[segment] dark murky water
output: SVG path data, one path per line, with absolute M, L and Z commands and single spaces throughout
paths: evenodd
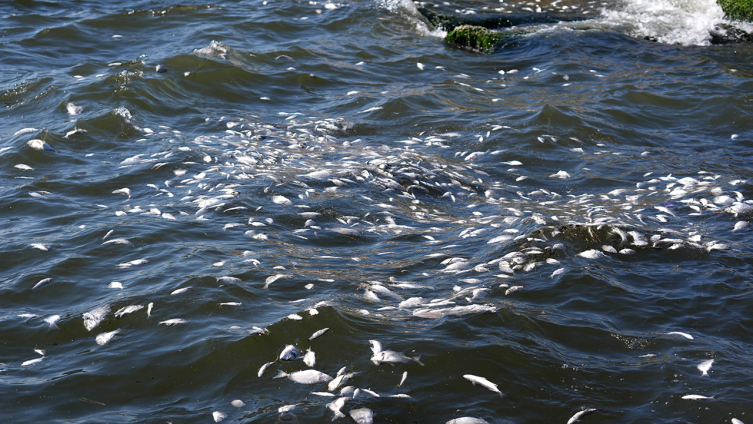
M 751 146 L 751 46 L 708 46 L 708 29 L 723 18 L 712 0 L 684 4 L 628 2 L 465 2 L 423 5 L 454 13 L 551 13 L 588 20 L 537 26 L 492 54 L 480 55 L 445 45 L 406 4 L 383 2 L 234 1 L 222 3 L 129 1 L 119 3 L 16 1 L 0 4 L 0 174 L 1 258 L 0 303 L 3 421 L 81 423 L 148 422 L 158 423 L 227 422 L 330 422 L 343 385 L 360 389 L 344 402 L 342 422 L 353 422 L 349 411 L 370 408 L 377 423 L 444 423 L 458 417 L 478 417 L 490 423 L 565 423 L 580 410 L 596 408 L 580 422 L 627 423 L 708 423 L 751 422 L 751 316 Z M 258 375 L 289 344 L 316 352 L 315 369 L 334 377 L 341 368 L 356 374 L 326 397 L 327 383 L 301 384 L 275 375 L 308 369 L 302 360 L 274 363 Z M 373 364 L 372 339 L 406 362 Z M 466 379 L 465 374 L 487 378 L 505 397 Z M 713 358 L 706 377 L 697 366 Z

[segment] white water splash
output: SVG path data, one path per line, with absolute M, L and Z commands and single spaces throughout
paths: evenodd
M 640 37 L 651 37 L 662 43 L 689 45 L 709 45 L 711 39 L 710 32 L 714 30 L 717 25 L 725 22 L 724 13 L 715 0 L 627 0 L 615 10 L 602 10 L 602 16 L 595 21 L 611 27 L 620 28 L 631 36 Z

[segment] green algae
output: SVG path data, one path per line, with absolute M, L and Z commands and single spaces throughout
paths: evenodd
M 725 13 L 728 18 L 733 20 L 753 22 L 753 0 L 717 0 L 717 2 Z
M 462 25 L 450 30 L 444 39 L 445 43 L 453 44 L 459 47 L 479 52 L 486 53 L 493 51 L 495 47 L 502 37 L 501 33 L 490 30 L 480 26 Z

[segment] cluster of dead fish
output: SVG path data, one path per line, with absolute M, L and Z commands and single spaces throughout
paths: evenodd
M 277 126 L 246 121 L 223 121 L 227 129 L 223 136 L 194 138 L 178 149 L 122 159 L 121 167 L 148 166 L 154 169 L 172 166 L 174 178 L 143 188 L 121 188 L 111 192 L 128 202 L 114 213 L 123 219 L 135 214 L 173 221 L 193 220 L 210 221 L 221 215 L 224 222 L 243 215 L 243 220 L 222 223 L 222 231 L 246 229 L 244 234 L 257 242 L 286 242 L 286 237 L 307 240 L 327 233 L 356 239 L 364 237 L 389 238 L 410 235 L 420 237 L 432 251 L 424 256 L 437 262 L 435 271 L 421 274 L 425 279 L 440 277 L 434 288 L 441 288 L 446 278 L 448 289 L 433 299 L 400 294 L 404 290 L 423 290 L 423 285 L 391 278 L 389 282 L 363 281 L 361 300 L 378 305 L 373 309 L 359 308 L 360 313 L 431 319 L 496 311 L 498 307 L 490 298 L 494 293 L 511 295 L 527 287 L 512 281 L 538 270 L 552 266 L 551 279 L 568 271 L 561 261 L 613 257 L 617 259 L 640 251 L 694 249 L 709 252 L 731 248 L 729 243 L 705 232 L 694 220 L 734 216 L 737 220 L 728 233 L 746 230 L 753 203 L 734 188 L 748 182 L 706 173 L 682 177 L 645 175 L 646 180 L 629 189 L 617 189 L 601 194 L 563 194 L 543 188 L 529 191 L 518 183 L 542 176 L 527 175 L 522 162 L 513 159 L 502 161 L 507 151 L 464 151 L 447 158 L 421 151 L 423 146 L 435 152 L 450 148 L 463 135 L 456 133 L 417 136 L 376 147 L 361 139 L 343 141 L 334 136 L 350 126 L 340 119 L 299 120 L 300 114 L 283 114 L 286 124 Z M 276 375 L 301 384 L 329 384 L 328 396 L 356 374 L 340 371 L 334 378 L 313 369 Z M 339 197 L 352 205 L 352 198 L 360 199 L 361 215 L 324 216 L 316 205 Z M 294 213 L 306 222 L 286 235 L 275 231 L 275 217 L 260 217 L 267 207 Z M 383 348 L 377 341 L 372 341 L 373 363 L 421 361 Z M 346 401 L 370 390 L 346 386 L 328 407 L 339 417 Z M 86 329 L 92 331 L 111 310 L 106 304 L 82 315 Z M 484 160 L 490 160 L 490 166 L 509 165 L 507 181 L 493 181 L 483 167 Z M 267 290 L 295 276 L 279 268 L 262 283 Z M 240 200 L 248 186 L 263 187 L 257 205 L 249 205 Z M 372 412 L 365 407 L 350 411 L 356 422 L 371 422 Z M 123 270 L 148 264 L 147 257 L 123 261 L 116 266 Z M 467 380 L 501 394 L 495 385 L 482 377 L 466 375 Z M 31 148 L 52 154 L 56 151 L 45 142 L 34 138 L 27 143 Z M 472 136 L 480 142 L 508 128 L 494 125 L 486 133 Z M 264 260 L 247 250 L 243 261 L 259 268 Z M 101 346 L 111 340 L 120 330 L 98 334 L 94 340 Z M 145 305 L 129 305 L 114 313 L 118 317 L 143 309 Z M 474 251 L 462 252 L 461 240 L 480 239 Z M 159 133 L 143 127 L 145 135 L 177 135 L 174 130 L 163 127 Z M 126 237 L 103 240 L 103 245 L 130 244 Z M 38 281 L 30 290 L 39 290 L 53 281 L 51 276 Z M 57 328 L 60 315 L 45 317 L 51 331 Z M 572 175 L 561 170 L 543 178 L 569 179 Z M 491 248 L 495 257 L 478 258 L 478 250 Z M 301 359 L 313 368 L 315 356 L 310 350 Z M 298 359 L 295 347 L 277 360 Z M 475 418 L 461 418 L 451 421 L 456 424 L 482 422 Z M 159 323 L 168 326 L 187 322 L 175 317 Z M 52 245 L 32 242 L 31 247 L 48 252 Z M 237 277 L 221 276 L 222 283 L 240 283 Z M 326 260 L 358 261 L 362 259 L 327 256 Z M 34 169 L 21 163 L 15 167 L 26 173 Z M 573 245 L 587 245 L 583 251 L 571 251 Z M 169 158 L 190 156 L 177 164 Z M 123 285 L 114 281 L 109 288 L 124 289 Z M 582 410 L 572 420 L 594 410 Z M 146 305 L 149 317 L 154 305 Z M 575 234 L 579 243 L 568 241 Z M 165 198 L 163 207 L 154 203 Z M 584 155 L 582 147 L 572 151 Z M 262 375 L 271 362 L 258 371 Z M 292 408 L 279 413 L 292 414 Z

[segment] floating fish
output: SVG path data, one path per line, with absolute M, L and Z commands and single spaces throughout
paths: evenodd
M 498 393 L 502 398 L 504 395 L 498 388 L 497 384 L 492 383 L 486 378 L 469 374 L 462 376 L 475 385 L 478 384 L 492 391 L 493 392 Z
M 44 141 L 39 139 L 33 139 L 28 141 L 27 140 L 27 145 L 36 150 L 45 151 L 50 151 L 54 152 L 55 150 L 54 148 Z
M 702 372 L 702 376 L 709 376 L 708 371 L 711 367 L 714 361 L 714 359 L 710 359 L 705 361 L 704 361 L 697 366 L 698 369 Z
M 686 395 L 682 396 L 682 399 L 689 400 L 696 400 L 713 399 L 713 397 L 710 397 L 702 395 L 692 394 L 688 394 L 690 395 Z
M 361 424 L 373 424 L 373 413 L 371 409 L 367 408 L 360 408 L 358 409 L 354 409 L 349 412 L 350 416 L 353 418 L 356 423 Z
M 173 326 L 178 324 L 182 324 L 187 322 L 187 320 L 179 318 L 173 318 L 175 319 L 170 319 L 163 321 L 159 322 L 160 325 L 165 324 L 163 325 L 169 326 Z
M 313 335 L 309 337 L 309 341 L 311 341 L 323 335 L 328 331 L 329 331 L 329 328 L 325 328 L 320 330 L 319 330 L 312 334 Z
M 462 417 L 454 419 L 453 419 L 447 422 L 446 424 L 489 424 L 488 422 L 482 419 L 473 417 Z
M 303 362 L 308 366 L 313 368 L 315 366 L 316 360 L 315 356 L 315 352 L 308 348 L 306 353 L 303 358 Z
M 35 290 L 52 281 L 52 278 L 45 278 L 36 283 L 31 289 L 31 291 L 35 291 Z
M 120 332 L 120 331 L 121 330 L 117 329 L 116 330 L 99 334 L 96 338 L 96 342 L 98 345 L 102 345 L 106 344 L 109 340 L 111 340 L 113 336 Z
M 583 416 L 588 415 L 594 412 L 599 411 L 598 409 L 589 408 L 580 411 L 575 414 L 568 420 L 567 424 L 572 424 L 579 421 Z
M 109 305 L 104 305 L 89 312 L 83 314 L 83 319 L 85 328 L 89 331 L 93 329 L 98 326 L 103 319 L 106 314 L 110 311 Z
M 29 366 L 40 362 L 45 358 L 43 357 L 39 358 L 25 361 L 20 365 L 23 366 Z
M 261 377 L 269 366 L 275 363 L 273 360 L 272 362 L 268 362 L 261 366 L 257 374 L 258 377 Z
M 54 315 L 44 318 L 44 321 L 49 324 L 48 331 L 48 333 L 54 331 L 60 331 L 59 327 L 55 324 L 61 319 L 60 315 Z
M 212 414 L 212 416 L 215 422 L 220 422 L 224 420 L 227 416 L 226 414 L 220 411 L 214 411 Z
M 297 383 L 304 384 L 310 384 L 327 383 L 332 381 L 332 377 L 326 374 L 316 370 L 311 369 L 307 370 L 295 372 L 289 374 L 285 372 L 280 370 L 274 378 L 282 378 L 286 377 L 291 380 Z
M 242 400 L 237 399 L 232 401 L 231 400 L 231 405 L 237 408 L 241 408 L 246 405 L 245 404 Z
M 301 355 L 300 351 L 296 347 L 292 345 L 287 345 L 279 355 L 279 359 L 285 361 L 291 361 L 299 359 Z
M 114 314 L 116 318 L 119 318 L 127 314 L 132 313 L 144 308 L 144 306 L 142 305 L 130 305 L 125 307 L 121 308 L 117 311 Z
M 678 332 L 674 331 L 676 332 L 670 332 L 666 334 L 671 335 L 679 335 L 684 337 L 690 340 L 693 340 L 693 336 L 687 333 L 682 332 Z
M 401 353 L 389 350 L 383 350 L 381 343 L 375 340 L 371 340 L 373 356 L 369 359 L 376 365 L 384 362 L 389 363 L 402 363 L 414 361 L 421 365 L 425 365 L 420 361 L 420 356 L 416 357 L 409 357 Z
M 327 404 L 327 407 L 334 412 L 333 421 L 338 418 L 346 416 L 341 412 L 341 410 L 345 403 L 349 398 L 345 397 L 341 397 L 332 402 Z

